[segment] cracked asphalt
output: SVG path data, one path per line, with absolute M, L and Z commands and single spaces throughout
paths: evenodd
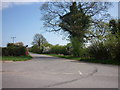
M 33 58 L 34 59 L 26 61 L 8 62 L 4 62 L 2 65 L 2 88 L 118 88 L 118 66 L 110 65 L 97 64 L 89 63 L 85 63 L 74 60 L 64 59 L 51 56 L 35 54 L 30 53 Z

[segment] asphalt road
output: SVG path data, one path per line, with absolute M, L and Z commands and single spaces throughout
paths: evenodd
M 5 61 L 2 65 L 2 87 L 5 88 L 118 88 L 118 66 L 109 65 L 95 64 L 89 63 L 85 63 L 73 60 L 65 59 L 63 59 L 55 57 L 45 55 L 31 54 L 33 57 L 33 59 L 28 61 L 6 62 Z

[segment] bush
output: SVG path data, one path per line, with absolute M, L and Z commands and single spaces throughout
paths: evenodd
M 9 56 L 9 54 L 7 48 L 2 48 L 2 56 Z
M 5 56 L 22 56 L 26 55 L 26 48 L 23 46 L 18 46 L 10 45 L 12 46 L 8 46 L 7 48 L 2 48 L 2 55 Z
M 93 44 L 89 47 L 89 53 L 91 56 L 96 58 L 97 59 L 108 59 L 112 56 L 110 56 L 110 52 L 108 48 L 102 43 L 97 42 Z
M 55 46 L 52 46 L 49 52 L 51 54 L 58 54 L 69 55 L 69 51 L 67 46 L 53 45 Z
M 14 43 L 9 43 L 8 42 L 7 47 L 15 46 Z
M 109 35 L 109 36 L 106 42 L 105 43 L 106 46 L 110 52 L 111 58 L 111 59 L 120 60 L 120 34 L 115 34 L 117 35 Z
M 42 52 L 42 50 L 36 45 L 32 46 L 29 50 L 31 52 L 41 54 Z

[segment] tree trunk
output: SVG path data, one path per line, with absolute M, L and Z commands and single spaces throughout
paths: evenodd
M 79 37 L 71 37 L 71 41 L 73 49 L 73 55 L 78 57 L 81 56 L 81 52 L 83 43 L 81 38 Z

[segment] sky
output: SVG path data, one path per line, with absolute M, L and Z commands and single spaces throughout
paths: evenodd
M 41 11 L 39 10 L 40 6 L 43 3 L 38 2 L 34 3 L 27 3 L 29 2 L 23 3 L 5 3 L 6 2 L 2 3 L 3 7 L 0 11 L 2 12 L 2 45 L 3 47 L 7 45 L 7 43 L 11 43 L 12 42 L 12 38 L 10 37 L 16 37 L 15 40 L 15 42 L 23 42 L 25 46 L 26 45 L 31 46 L 31 42 L 33 41 L 33 38 L 36 33 L 42 34 L 47 40 L 50 44 L 57 45 L 55 44 L 65 45 L 70 42 L 63 38 L 66 37 L 57 33 L 51 32 L 46 32 L 44 28 L 43 27 L 43 21 L 41 19 Z M 113 18 L 117 18 L 118 14 L 118 6 L 117 2 L 114 2 L 113 5 L 115 7 L 110 8 L 109 11 L 111 15 Z

